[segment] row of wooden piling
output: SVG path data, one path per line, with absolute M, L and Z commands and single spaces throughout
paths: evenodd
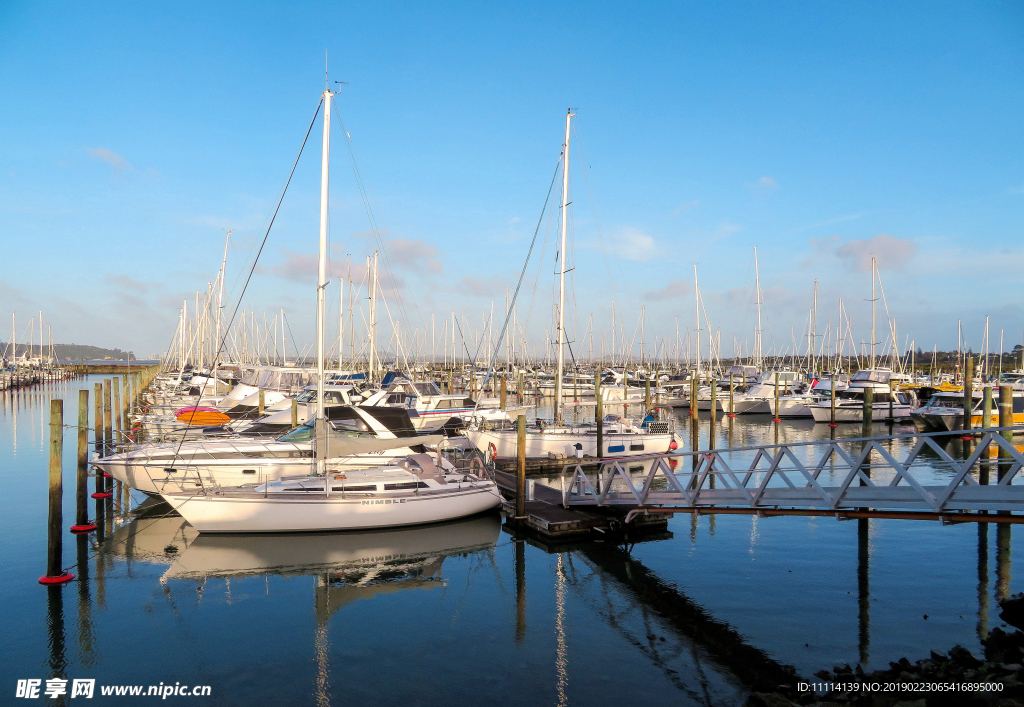
M 124 376 L 122 397 L 122 378 L 109 379 L 94 385 L 94 443 L 97 453 L 104 455 L 116 450 L 115 431 L 122 433 L 128 422 L 131 409 L 140 402 L 144 391 L 157 373 L 158 367 L 154 366 Z M 63 399 L 50 399 L 49 489 L 48 534 L 46 574 L 38 580 L 43 585 L 61 584 L 74 579 L 74 575 L 62 569 L 63 513 L 63 464 L 64 412 Z M 114 496 L 110 479 L 98 472 L 95 477 L 96 522 L 91 522 L 88 516 L 89 390 L 81 389 L 78 398 L 77 451 L 76 468 L 76 522 L 70 529 L 72 533 L 81 534 L 96 530 L 107 510 L 106 505 Z M 118 499 L 128 490 L 117 482 Z

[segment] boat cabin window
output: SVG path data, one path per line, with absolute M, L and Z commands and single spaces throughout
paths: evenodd
M 301 403 L 315 402 L 316 398 L 317 390 L 303 390 L 296 398 L 296 402 Z
M 377 490 L 377 484 L 371 484 L 369 485 L 336 486 L 332 486 L 332 491 L 357 492 L 372 492 Z
M 404 404 L 406 399 L 406 394 L 402 392 L 393 392 L 389 393 L 385 402 L 387 404 Z
M 421 395 L 436 395 L 440 394 L 440 391 L 434 383 L 426 382 L 422 382 L 413 384 L 417 392 Z
M 862 381 L 886 384 L 889 383 L 890 373 L 886 371 L 870 370 L 859 370 L 851 379 L 851 381 Z
M 429 488 L 427 483 L 414 481 L 412 482 L 405 482 L 389 484 L 384 484 L 384 490 L 401 490 L 421 488 Z
M 277 439 L 280 441 L 291 442 L 303 442 L 313 440 L 315 432 L 312 420 L 286 433 Z
M 365 421 L 361 419 L 349 418 L 351 419 L 334 419 L 330 420 L 331 427 L 338 432 L 354 434 L 365 433 L 370 433 L 371 429 Z

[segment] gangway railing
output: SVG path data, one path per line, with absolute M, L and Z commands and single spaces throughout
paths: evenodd
M 911 434 L 692 451 L 603 460 L 588 476 L 582 464 L 566 468 L 560 479 L 564 506 L 629 506 L 648 509 L 807 509 L 834 512 L 851 509 L 915 511 L 931 513 L 1005 511 L 1024 511 L 1024 479 L 1018 479 L 1024 455 L 1002 432 L 1024 432 L 1024 427 L 978 429 L 976 441 L 964 442 L 965 459 L 954 458 L 939 442 L 951 439 L 950 433 Z M 904 455 L 894 447 L 910 447 Z M 638 463 L 644 467 L 641 473 L 634 471 Z

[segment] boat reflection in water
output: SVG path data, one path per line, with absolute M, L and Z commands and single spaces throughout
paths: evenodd
M 355 599 L 408 587 L 444 585 L 440 572 L 443 561 L 449 555 L 477 552 L 494 548 L 500 536 L 500 514 L 494 512 L 450 522 L 396 529 L 334 533 L 226 535 L 199 535 L 182 517 L 139 517 L 118 529 L 105 547 L 105 551 L 132 560 L 170 564 L 160 581 L 179 579 L 198 580 L 272 574 L 284 576 L 318 575 L 318 588 L 325 588 L 330 611 Z

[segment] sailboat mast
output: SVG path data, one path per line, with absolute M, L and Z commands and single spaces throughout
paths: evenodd
M 870 355 L 870 368 L 875 369 L 876 339 L 876 260 L 873 256 L 871 263 L 872 263 L 872 286 L 871 309 L 871 332 Z
M 324 109 L 321 176 L 318 271 L 317 308 L 317 402 L 316 412 L 319 425 L 324 424 L 324 383 L 325 299 L 327 280 L 327 237 L 330 129 L 332 92 L 326 88 L 322 97 Z M 318 456 L 322 456 L 323 450 L 318 450 Z
M 563 146 L 563 175 L 561 221 L 561 240 L 559 286 L 557 370 L 556 375 L 554 408 L 556 424 L 561 422 L 561 403 L 564 362 L 564 345 L 565 341 L 564 322 L 567 220 L 567 208 L 569 204 L 569 164 L 570 130 L 572 113 L 570 108 L 567 112 L 566 121 L 565 140 Z
M 226 261 L 231 231 L 226 231 L 225 245 L 221 268 L 218 280 L 218 306 L 216 316 L 215 350 L 213 371 L 214 387 L 214 396 L 217 392 L 217 387 L 220 355 L 221 326 L 222 320 L 223 298 L 223 291 L 226 266 Z
M 757 329 L 755 333 L 754 360 L 754 364 L 760 372 L 762 366 L 762 334 L 761 311 L 761 294 L 759 278 L 759 270 L 757 254 L 757 246 L 754 247 L 755 269 L 756 299 L 757 303 Z

